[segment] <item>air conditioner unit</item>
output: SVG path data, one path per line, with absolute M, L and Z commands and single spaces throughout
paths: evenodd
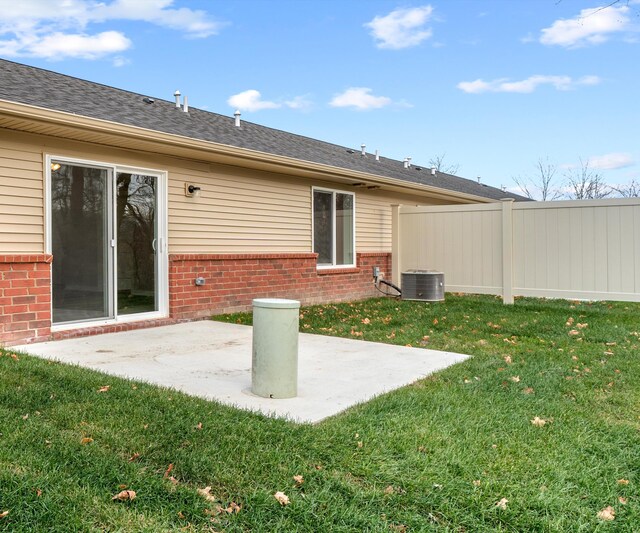
M 444 301 L 444 273 L 430 270 L 410 270 L 401 273 L 401 279 L 402 299 L 409 300 L 432 301 Z

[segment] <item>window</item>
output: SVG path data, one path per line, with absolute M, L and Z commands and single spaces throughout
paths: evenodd
M 354 194 L 318 189 L 313 189 L 313 251 L 318 254 L 318 267 L 344 266 L 355 266 L 354 211 Z

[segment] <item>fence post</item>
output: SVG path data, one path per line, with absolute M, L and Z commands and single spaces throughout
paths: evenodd
M 513 285 L 513 206 L 514 199 L 510 198 L 501 199 L 502 205 L 502 287 L 503 285 L 502 295 L 504 304 L 514 304 Z
M 395 285 L 400 286 L 401 274 L 401 262 L 400 255 L 401 251 L 400 242 L 400 215 L 399 211 L 400 207 L 399 205 L 391 205 L 392 230 L 391 234 L 392 240 L 392 259 L 391 263 L 392 271 L 392 281 Z

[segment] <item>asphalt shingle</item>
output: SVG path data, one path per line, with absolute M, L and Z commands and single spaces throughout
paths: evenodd
M 363 157 L 358 149 L 353 149 L 263 126 L 243 120 L 240 127 L 236 127 L 234 118 L 190 107 L 188 113 L 176 108 L 175 102 L 153 97 L 154 103 L 146 103 L 143 98 L 150 96 L 131 92 L 41 69 L 0 59 L 0 99 L 119 123 L 257 151 L 372 174 L 498 200 L 509 197 L 519 200 L 528 199 L 475 181 L 440 172 L 434 177 L 428 169 L 415 164 L 406 169 L 401 161 L 381 157 L 378 162 L 372 154 Z

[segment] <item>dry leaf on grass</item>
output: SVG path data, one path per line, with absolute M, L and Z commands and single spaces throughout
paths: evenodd
M 506 364 L 512 364 L 512 360 L 511 356 L 507 355 L 503 358 Z
M 543 427 L 547 422 L 548 421 L 537 416 L 536 416 L 529 422 L 535 426 L 539 427 Z
M 620 496 L 618 499 L 618 500 L 622 505 L 626 505 L 628 502 L 628 498 Z
M 80 440 L 81 445 L 84 445 L 92 443 L 94 440 L 93 438 L 87 437 L 85 437 Z
M 132 462 L 136 460 L 140 457 L 140 453 L 135 452 L 128 460 L 128 462 Z
M 587 327 L 589 325 L 586 323 L 577 323 L 576 326 L 579 329 L 583 329 Z
M 27 420 L 29 418 L 29 414 L 28 413 L 26 414 L 21 417 L 23 420 Z
M 197 492 L 204 497 L 207 501 L 215 502 L 218 500 L 217 499 L 214 495 L 210 494 L 211 488 L 212 487 L 208 486 L 203 489 L 197 489 Z
M 478 487 L 481 485 L 481 481 L 479 480 L 475 480 L 472 482 L 473 486 Z
M 502 498 L 501 500 L 496 503 L 496 507 L 502 509 L 502 510 L 506 510 L 508 501 L 510 501 L 506 498 Z
M 278 491 L 274 494 L 274 498 L 283 506 L 290 504 L 290 501 L 288 496 L 284 493 L 280 491 Z
M 2 518 L 6 517 L 9 513 L 9 512 L 7 509 L 6 511 L 0 512 L 0 518 Z
M 574 321 L 574 318 L 572 317 L 570 317 L 567 321 L 565 325 L 569 327 L 573 325 Z
M 509 378 L 511 382 L 518 383 L 520 382 L 520 377 L 518 376 L 512 376 Z
M 389 495 L 394 493 L 394 487 L 391 485 L 387 486 L 383 491 L 385 495 Z
M 298 487 L 304 483 L 304 479 L 302 475 L 295 475 L 294 474 L 293 479 Z
M 200 421 L 196 426 L 197 431 L 198 430 L 202 430 L 203 425 L 202 424 Z
M 629 480 L 625 479 L 620 479 L 616 482 L 620 485 L 627 485 L 629 484 Z
M 100 387 L 97 392 L 101 393 L 104 392 L 108 392 L 110 389 L 110 385 L 107 385 Z
M 608 506 L 603 509 L 597 513 L 597 517 L 602 520 L 609 521 L 611 521 L 615 519 L 615 510 L 612 506 Z
M 573 329 L 571 330 L 567 333 L 571 336 L 579 335 L 581 333 L 577 330 Z
M 238 514 L 240 511 L 242 507 L 234 502 L 232 501 L 226 509 L 223 510 L 229 514 Z
M 177 514 L 180 519 L 184 519 L 185 517 L 185 516 L 180 510 Z
M 111 500 L 122 501 L 130 501 L 135 499 L 136 497 L 136 492 L 132 490 L 123 490 L 111 498 L 113 499 Z
M 366 325 L 370 324 L 371 322 L 372 321 L 368 318 L 365 318 L 361 320 L 362 323 Z
M 534 389 L 531 387 L 526 387 L 523 391 L 524 394 L 532 394 L 534 393 Z
M 174 467 L 174 464 L 172 463 L 171 462 L 165 471 L 163 476 L 164 478 L 168 478 Z
M 36 489 L 36 493 L 37 497 L 41 497 L 42 495 L 42 490 L 40 489 Z

